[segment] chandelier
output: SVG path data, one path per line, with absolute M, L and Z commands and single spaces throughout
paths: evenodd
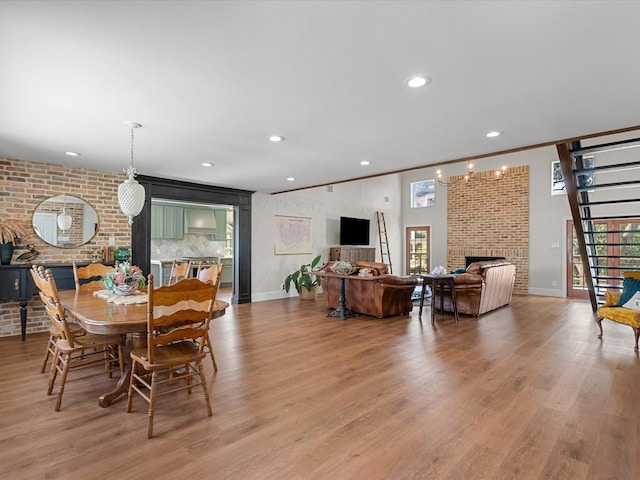
M 144 205 L 145 197 L 145 192 L 144 187 L 135 180 L 136 170 L 133 165 L 134 129 L 142 126 L 141 124 L 133 122 L 125 122 L 126 125 L 130 127 L 131 133 L 131 156 L 129 168 L 122 170 L 127 174 L 127 178 L 118 188 L 118 200 L 121 210 L 128 218 L 128 223 L 130 227 L 133 222 L 133 217 L 137 216 L 141 211 Z
M 459 178 L 454 180 L 444 181 L 442 171 L 437 169 L 436 173 L 437 179 L 439 185 L 442 186 L 454 185 L 463 182 L 468 186 L 473 179 L 485 182 L 494 182 L 502 180 L 506 176 L 507 168 L 508 167 L 504 166 L 494 172 L 496 177 L 492 178 L 484 178 L 481 176 L 475 174 L 473 170 L 473 164 L 471 161 L 467 161 L 467 173 Z

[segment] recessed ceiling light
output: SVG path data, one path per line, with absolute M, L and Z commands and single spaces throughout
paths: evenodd
M 488 138 L 493 138 L 501 135 L 503 133 L 499 131 L 491 131 L 484 135 Z
M 201 165 L 205 167 L 212 167 L 213 165 L 212 163 L 208 162 L 203 162 Z
M 287 177 L 287 179 L 286 180 L 290 182 L 296 181 L 295 180 L 295 178 L 293 177 Z
M 360 162 L 360 165 L 365 166 L 370 165 L 370 162 L 366 160 L 364 160 Z
M 65 154 L 69 156 L 73 156 L 75 157 L 80 156 L 80 153 L 69 151 L 65 152 Z
M 416 75 L 418 76 L 413 76 L 406 80 L 406 83 L 409 87 L 414 88 L 419 88 L 431 83 L 431 78 L 430 76 L 426 76 Z
M 272 135 L 268 137 L 267 137 L 269 141 L 274 142 L 281 142 L 285 140 L 286 139 L 282 136 L 278 135 Z

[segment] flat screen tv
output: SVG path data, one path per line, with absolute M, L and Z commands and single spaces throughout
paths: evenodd
M 346 217 L 340 217 L 340 245 L 369 245 L 370 236 L 370 219 L 365 219 Z

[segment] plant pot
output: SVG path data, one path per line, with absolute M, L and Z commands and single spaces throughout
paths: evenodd
M 12 242 L 6 243 L 0 243 L 0 264 L 4 265 L 8 265 L 11 263 L 12 255 L 14 250 L 14 246 Z
M 317 286 L 313 286 L 311 291 L 309 291 L 305 288 L 304 287 L 300 289 L 299 295 L 301 300 L 313 300 L 316 298 L 317 290 Z

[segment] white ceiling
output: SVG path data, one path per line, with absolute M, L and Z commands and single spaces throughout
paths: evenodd
M 135 131 L 134 164 L 141 174 L 265 192 L 281 191 L 439 163 L 444 161 L 640 125 L 640 2 L 592 1 L 472 2 L 366 1 L 14 1 L 0 0 L 0 156 L 120 172 L 130 161 L 130 132 L 124 121 L 137 121 L 144 126 Z M 409 89 L 403 82 L 416 73 L 431 75 L 433 83 L 421 89 Z M 287 138 L 278 145 L 265 140 L 273 133 Z M 505 132 L 492 140 L 483 135 L 492 129 Z M 69 150 L 83 154 L 75 159 L 64 155 Z M 216 164 L 210 168 L 201 167 L 202 161 Z

